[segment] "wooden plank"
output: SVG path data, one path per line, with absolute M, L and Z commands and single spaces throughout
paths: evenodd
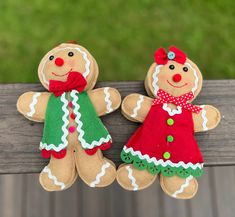
M 39 152 L 38 147 L 42 134 L 43 124 L 39 123 L 35 123 L 27 120 L 16 111 L 16 101 L 19 95 L 27 91 L 44 91 L 40 84 L 1 84 L 0 89 L 0 173 L 32 173 L 39 172 L 46 163 L 46 160 L 42 159 Z M 235 165 L 235 87 L 235 80 L 216 80 L 214 81 L 205 81 L 202 92 L 195 103 L 202 104 L 212 104 L 219 108 L 223 117 L 219 127 L 207 133 L 201 133 L 197 134 L 197 139 L 204 156 L 205 162 L 207 166 L 218 165 Z M 113 145 L 111 149 L 105 152 L 106 156 L 114 161 L 118 165 L 121 163 L 119 155 L 122 148 L 132 133 L 136 130 L 139 125 L 126 120 L 121 114 L 119 110 L 112 114 L 104 117 L 102 119 L 113 137 Z M 107 86 L 116 87 L 121 93 L 122 97 L 134 92 L 145 94 L 143 82 L 100 82 L 96 87 Z

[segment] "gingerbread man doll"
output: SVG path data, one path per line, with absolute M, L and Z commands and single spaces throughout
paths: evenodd
M 186 54 L 177 48 L 172 46 L 167 53 L 163 48 L 158 49 L 154 55 L 155 61 L 149 68 L 145 81 L 145 87 L 149 97 L 138 94 L 130 94 L 123 100 L 122 107 L 122 112 L 125 117 L 131 121 L 143 123 L 133 135 L 123 149 L 121 155 L 121 159 L 126 163 L 119 166 L 117 173 L 117 180 L 122 187 L 129 190 L 141 190 L 151 185 L 159 174 L 160 180 L 160 184 L 164 192 L 174 198 L 187 199 L 191 198 L 196 194 L 198 187 L 197 179 L 203 174 L 203 158 L 200 151 L 194 136 L 194 132 L 206 131 L 215 128 L 218 124 L 220 120 L 220 113 L 215 107 L 208 105 L 197 106 L 190 103 L 197 97 L 202 87 L 202 75 L 196 64 L 187 58 Z
M 103 157 L 102 150 L 108 149 L 112 141 L 111 137 L 99 117 L 114 111 L 120 106 L 121 100 L 120 94 L 116 89 L 108 87 L 92 90 L 96 83 L 98 75 L 98 67 L 96 62 L 92 55 L 83 47 L 74 42 L 72 43 L 64 43 L 54 48 L 43 57 L 38 68 L 38 75 L 42 85 L 50 92 L 27 92 L 20 96 L 17 102 L 17 108 L 20 113 L 24 115 L 27 119 L 38 122 L 45 122 L 43 136 L 40 145 L 41 154 L 45 158 L 50 158 L 49 164 L 44 168 L 40 174 L 39 180 L 43 188 L 48 191 L 59 191 L 69 188 L 74 182 L 79 174 L 81 179 L 91 187 L 103 187 L 109 185 L 115 180 L 116 174 L 116 169 L 113 162 Z

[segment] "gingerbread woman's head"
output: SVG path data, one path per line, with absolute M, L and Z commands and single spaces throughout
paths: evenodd
M 161 89 L 175 97 L 178 97 L 187 93 L 192 92 L 194 96 L 193 100 L 197 96 L 200 91 L 202 87 L 202 76 L 200 71 L 196 65 L 181 51 L 178 48 L 171 46 L 168 53 L 163 48 L 159 48 L 155 53 L 154 57 L 155 61 L 150 67 L 145 80 L 145 86 L 146 90 L 150 96 L 156 97 L 158 90 Z
M 38 75 L 40 80 L 42 84 L 46 89 L 50 90 L 50 81 L 59 81 L 64 82 L 68 81 L 69 77 L 73 79 L 70 75 L 71 74 L 75 75 L 76 79 L 82 79 L 86 83 L 85 90 L 92 89 L 97 81 L 98 73 L 98 66 L 95 59 L 93 57 L 85 48 L 75 43 L 63 43 L 49 51 L 42 59 L 39 65 L 38 70 Z

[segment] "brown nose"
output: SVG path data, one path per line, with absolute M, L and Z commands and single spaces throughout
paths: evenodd
M 182 78 L 183 77 L 179 74 L 175 74 L 175 76 L 174 74 L 172 78 L 174 82 L 180 82 Z
M 59 67 L 63 66 L 64 62 L 65 61 L 61 58 L 59 57 L 55 59 L 55 62 L 56 66 L 60 66 Z

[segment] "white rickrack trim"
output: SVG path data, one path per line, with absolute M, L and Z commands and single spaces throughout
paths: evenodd
M 72 102 L 74 106 L 74 112 L 76 116 L 75 121 L 77 124 L 77 130 L 79 134 L 78 136 L 78 140 L 80 141 L 83 148 L 86 149 L 91 149 L 97 146 L 99 146 L 110 141 L 111 140 L 111 136 L 108 134 L 106 138 L 102 137 L 99 141 L 92 141 L 92 143 L 91 144 L 87 143 L 85 139 L 83 138 L 85 134 L 84 130 L 82 128 L 83 124 L 81 120 L 80 121 L 81 115 L 80 111 L 79 113 L 80 106 L 77 102 L 78 100 L 78 96 L 75 94 L 79 93 L 78 91 L 74 90 L 72 90 L 71 95 L 73 99 Z
M 194 69 L 190 63 L 186 62 L 185 64 L 187 65 L 193 70 L 195 79 L 194 82 L 194 87 L 192 89 L 193 94 L 194 94 L 198 87 L 198 83 L 199 79 L 197 75 L 196 69 Z
M 207 124 L 208 120 L 206 116 L 206 114 L 205 105 L 199 106 L 202 108 L 201 115 L 201 116 L 203 120 L 202 127 L 203 125 L 203 130 L 206 131 L 208 130 Z
M 153 163 L 157 166 L 160 165 L 164 167 L 169 166 L 174 167 L 178 167 L 182 166 L 185 169 L 192 168 L 194 170 L 198 168 L 201 169 L 203 168 L 203 163 L 199 163 L 193 164 L 191 162 L 189 163 L 184 163 L 183 161 L 177 162 L 179 163 L 174 163 L 171 161 L 170 160 L 164 161 L 162 159 L 158 160 L 154 157 L 150 158 L 148 154 L 142 155 L 143 154 L 139 151 L 134 151 L 131 147 L 129 148 L 125 146 L 124 146 L 123 150 L 127 153 L 129 153 L 129 152 L 134 156 L 138 156 L 141 160 L 145 160 L 149 163 Z
M 185 180 L 185 183 L 181 185 L 181 188 L 171 195 L 174 197 L 175 198 L 176 198 L 178 194 L 183 193 L 184 189 L 189 186 L 190 181 L 193 179 L 193 176 L 192 175 L 188 176 Z
M 42 94 L 38 92 L 34 94 L 32 98 L 32 100 L 29 106 L 30 110 L 27 114 L 27 116 L 32 117 L 33 117 L 33 116 L 35 113 L 35 106 L 37 103 L 37 101 L 38 103 L 37 98 Z
M 60 98 L 60 99 L 63 103 L 62 110 L 64 111 L 64 115 L 63 115 L 62 119 L 64 123 L 62 126 L 62 130 L 63 134 L 61 138 L 62 143 L 57 146 L 56 146 L 53 144 L 49 144 L 40 142 L 40 149 L 52 150 L 52 149 L 58 152 L 67 147 L 68 143 L 67 137 L 69 133 L 67 127 L 69 123 L 68 117 L 69 115 L 69 110 L 67 108 L 68 104 L 68 100 L 65 97 L 66 93 L 63 93 Z
M 106 109 L 107 109 L 106 113 L 109 113 L 113 111 L 112 105 L 112 101 L 110 99 L 109 87 L 105 87 L 104 90 L 105 98 L 104 99 L 106 103 Z
M 170 106 L 169 108 L 167 103 L 164 103 L 162 107 L 163 109 L 163 110 L 167 111 L 170 116 L 174 116 L 176 114 L 181 114 L 182 112 L 182 108 L 179 106 L 178 105 L 176 109 L 171 109 Z
M 132 187 L 133 185 L 133 190 L 136 191 L 137 191 L 139 187 L 136 182 L 136 180 L 132 174 L 132 170 L 130 166 L 126 166 L 126 170 L 128 171 L 128 178 L 130 179 L 131 183 Z
M 48 178 L 52 180 L 55 185 L 60 186 L 60 187 L 62 191 L 65 187 L 65 184 L 62 182 L 60 182 L 58 181 L 56 176 L 52 175 L 52 173 L 50 169 L 46 166 L 43 170 L 42 172 L 43 172 L 48 174 Z
M 136 104 L 136 106 L 133 110 L 133 114 L 132 112 L 131 117 L 133 117 L 133 118 L 137 116 L 137 113 L 138 111 L 141 107 L 141 105 L 144 100 L 144 98 L 142 94 L 141 96 L 140 94 L 139 99 Z
M 83 75 L 85 78 L 89 75 L 90 71 L 90 65 L 91 63 L 89 59 L 88 58 L 87 53 L 80 48 L 76 47 L 67 47 L 59 49 L 56 52 L 48 54 L 47 56 L 53 55 L 58 52 L 62 50 L 67 50 L 69 49 L 76 50 L 82 54 L 82 56 L 86 63 L 85 64 L 85 73 L 84 71 Z M 45 76 L 44 71 L 43 73 L 46 62 L 47 64 L 48 59 L 45 59 L 42 66 L 42 71 L 41 69 L 40 73 L 42 76 L 43 81 L 48 85 L 49 85 L 49 83 Z
M 105 174 L 105 170 L 110 167 L 111 164 L 108 162 L 106 162 L 106 163 L 102 165 L 101 172 L 97 174 L 95 180 L 94 181 L 90 183 L 90 187 L 94 187 L 98 184 L 99 184 L 101 180 L 101 176 L 102 178 Z
M 153 74 L 152 79 L 153 77 L 152 85 L 155 97 L 156 95 L 157 97 L 157 93 L 159 89 L 159 86 L 157 85 L 158 79 L 158 75 L 160 72 L 160 68 L 164 65 L 157 65 Z

